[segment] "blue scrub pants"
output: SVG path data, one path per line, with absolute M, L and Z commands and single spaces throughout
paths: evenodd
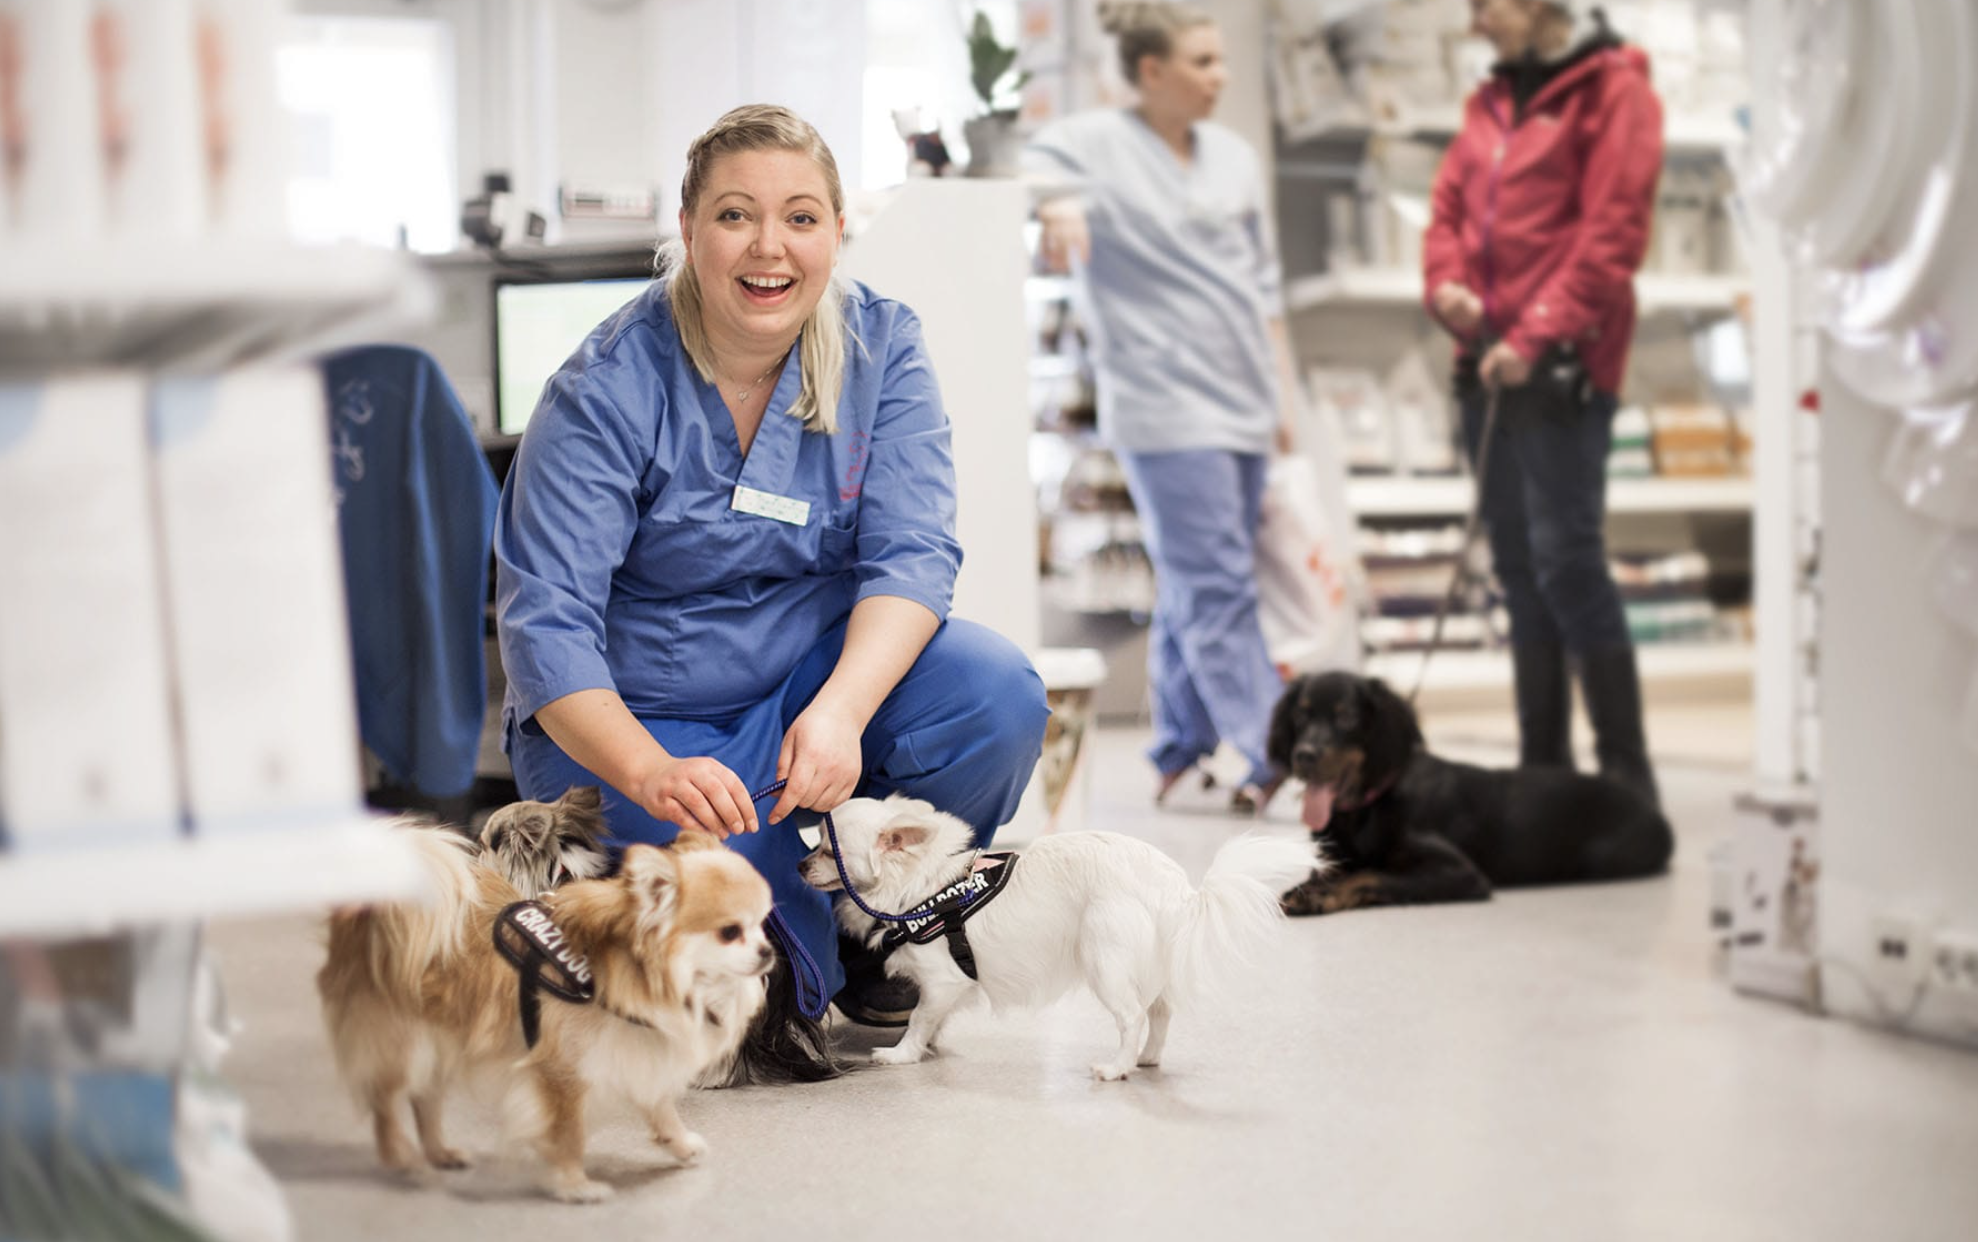
M 1529 413 L 1507 403 L 1496 423 L 1482 493 L 1482 514 L 1496 575 L 1504 592 L 1514 646 L 1555 645 L 1577 655 L 1631 645 L 1624 608 L 1608 563 L 1604 535 L 1606 466 L 1617 402 L 1613 394 L 1597 393 L 1578 417 L 1565 418 Z M 1475 461 L 1486 410 L 1481 400 L 1465 401 L 1462 422 L 1471 460 Z
M 1039 757 L 1049 711 L 1041 680 L 1021 651 L 1001 635 L 978 624 L 954 618 L 945 622 L 869 724 L 863 737 L 864 797 L 904 792 L 970 822 L 983 846 L 1014 814 Z M 797 829 L 818 817 L 799 811 L 773 827 L 765 821 L 774 797 L 757 804 L 762 830 L 729 838 L 727 843 L 750 860 L 770 883 L 777 907 L 772 924 L 792 962 L 802 1011 L 818 1018 L 843 984 L 830 897 L 798 878 L 797 864 L 809 851 Z M 641 718 L 651 735 L 673 755 L 714 757 L 733 770 L 752 793 L 771 784 L 784 734 L 833 671 L 842 648 L 847 621 L 841 620 L 826 632 L 779 687 L 739 718 L 723 722 Z M 656 820 L 565 754 L 532 720 L 509 730 L 509 751 L 520 793 L 529 800 L 553 800 L 573 785 L 599 785 L 614 845 L 670 842 L 678 825 Z
M 1117 454 L 1142 524 L 1142 532 L 1155 572 L 1157 594 L 1150 635 L 1149 675 L 1153 704 L 1154 742 L 1148 754 L 1162 775 L 1179 772 L 1215 750 L 1219 740 L 1230 742 L 1250 764 L 1250 782 L 1264 785 L 1274 774 L 1265 752 L 1269 718 L 1283 684 L 1268 654 L 1260 623 L 1255 568 L 1256 536 L 1268 463 L 1265 455 L 1219 450 L 1184 451 Z

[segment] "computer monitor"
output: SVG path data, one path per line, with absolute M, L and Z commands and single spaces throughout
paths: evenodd
M 497 430 L 502 435 L 520 435 L 537 404 L 546 380 L 558 370 L 590 332 L 650 283 L 647 277 L 518 282 L 504 281 L 494 286 L 494 348 Z

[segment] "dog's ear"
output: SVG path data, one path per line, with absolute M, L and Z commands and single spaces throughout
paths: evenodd
M 1367 710 L 1368 757 L 1381 769 L 1380 778 L 1403 766 L 1415 750 L 1425 743 L 1413 708 L 1384 682 L 1378 678 L 1366 678 L 1361 681 L 1362 703 Z
M 628 847 L 623 856 L 619 873 L 620 880 L 631 892 L 640 906 L 648 908 L 663 916 L 671 911 L 677 902 L 680 876 L 678 861 L 673 851 L 641 843 Z
M 1305 691 L 1310 675 L 1306 674 L 1294 678 L 1286 685 L 1272 711 L 1267 738 L 1266 757 L 1279 769 L 1286 772 L 1290 771 L 1292 751 L 1296 743 L 1298 728 L 1299 702 Z
M 723 848 L 721 840 L 711 833 L 696 829 L 682 828 L 668 848 L 677 853 L 682 853 Z
M 556 807 L 564 811 L 596 817 L 601 813 L 602 797 L 600 788 L 594 785 L 572 786 L 555 803 Z
M 932 830 L 924 825 L 912 823 L 901 823 L 897 821 L 881 831 L 877 839 L 877 848 L 881 853 L 905 851 L 918 848 L 925 844 L 932 835 Z

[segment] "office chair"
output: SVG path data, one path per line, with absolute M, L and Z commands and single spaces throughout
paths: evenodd
M 422 350 L 392 344 L 342 350 L 323 361 L 345 571 L 360 737 L 383 775 L 366 793 L 376 808 L 429 810 L 464 828 L 482 804 L 510 799 L 476 785 L 476 766 L 488 695 L 484 640 L 491 542 L 499 492 L 469 419 L 439 365 Z

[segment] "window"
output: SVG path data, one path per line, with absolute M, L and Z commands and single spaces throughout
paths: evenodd
M 292 234 L 306 242 L 355 241 L 427 251 L 453 250 L 458 236 L 453 52 L 451 27 L 437 19 L 411 17 L 299 16 L 291 19 L 278 60 L 279 91 L 292 125 L 288 205 Z

